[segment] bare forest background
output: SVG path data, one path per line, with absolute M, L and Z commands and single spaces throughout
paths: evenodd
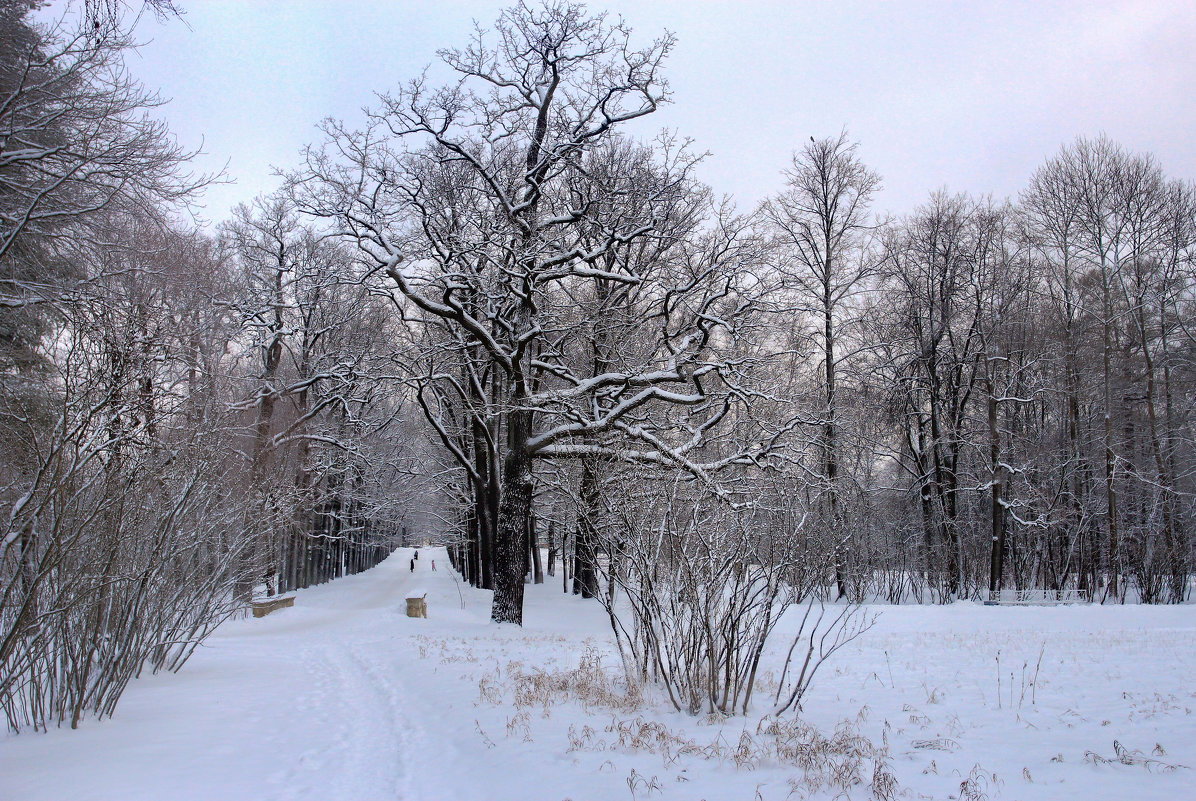
M 663 71 L 674 39 L 636 37 L 622 21 L 564 2 L 514 6 L 465 46 L 439 54 L 456 79 L 438 86 L 421 77 L 381 95 L 359 129 L 329 119 L 277 193 L 249 201 L 212 231 L 191 224 L 187 207 L 217 176 L 195 174 L 163 121 L 162 100 L 128 72 L 132 24 L 124 5 L 86 2 L 55 24 L 40 22 L 30 0 L 0 0 L 0 502 L 7 512 L 0 548 L 0 706 L 13 730 L 111 714 L 125 685 L 143 670 L 177 670 L 203 638 L 256 594 L 282 593 L 371 567 L 401 544 L 443 543 L 466 582 L 494 591 L 493 620 L 520 624 L 524 583 L 561 580 L 563 590 L 605 603 L 629 676 L 663 681 L 678 709 L 747 710 L 760 653 L 784 606 L 816 598 L 837 644 L 862 632 L 857 604 L 984 600 L 1007 588 L 1078 594 L 1096 603 L 1183 603 L 1191 598 L 1196 380 L 1196 186 L 1100 135 L 1079 137 L 1045 159 L 1016 199 L 935 192 L 910 215 L 890 219 L 873 206 L 882 182 L 846 131 L 795 140 L 784 191 L 746 211 L 692 177 L 702 154 L 677 133 L 632 138 L 627 126 L 671 100 Z M 804 688 L 800 676 L 773 709 L 793 708 Z M 143 10 L 170 18 L 177 10 L 162 1 Z

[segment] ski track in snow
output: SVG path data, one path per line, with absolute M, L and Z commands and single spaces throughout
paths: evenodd
M 509 684 L 512 671 L 572 669 L 590 648 L 614 674 L 618 661 L 600 605 L 561 594 L 560 583 L 529 587 L 523 628 L 488 623 L 490 593 L 455 584 L 442 548 L 429 548 L 412 575 L 406 548 L 370 571 L 298 592 L 295 605 L 264 618 L 232 621 L 213 636 L 181 672 L 133 681 L 112 720 L 38 734 L 0 735 L 0 801 L 104 801 L 252 799 L 256 801 L 545 801 L 647 798 L 681 801 L 791 798 L 793 766 L 770 764 L 739 770 L 730 762 L 691 756 L 665 760 L 659 753 L 613 745 L 610 725 L 643 717 L 698 743 L 737 742 L 741 731 L 755 731 L 756 717 L 717 723 L 672 712 L 659 696 L 632 713 L 558 700 L 518 707 Z M 802 716 L 826 734 L 847 718 L 874 742 L 890 738 L 892 764 L 906 799 L 959 799 L 961 780 L 982 766 L 992 778 L 988 799 L 1196 800 L 1196 626 L 1192 607 L 995 608 L 956 603 L 947 607 L 874 607 L 880 623 L 820 672 Z M 1088 753 L 1112 760 L 1115 740 L 1124 748 L 1162 761 L 1153 767 L 1095 761 Z M 428 592 L 429 619 L 407 619 L 404 598 Z M 591 729 L 598 747 L 570 748 L 569 728 Z M 849 797 L 871 798 L 866 784 Z M 828 790 L 810 799 L 836 797 Z

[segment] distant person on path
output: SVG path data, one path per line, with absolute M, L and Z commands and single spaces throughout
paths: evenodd
M 415 560 L 413 557 L 410 561 L 410 571 L 413 572 L 414 570 L 414 564 Z
M 413 561 L 417 561 L 419 557 L 419 552 L 417 548 L 414 553 L 414 557 Z
M 431 569 L 434 573 L 436 570 L 435 562 L 433 559 L 431 562 Z

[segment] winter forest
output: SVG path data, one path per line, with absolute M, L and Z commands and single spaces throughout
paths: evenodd
M 284 672 L 228 694 L 234 707 L 270 690 L 377 706 L 354 681 L 398 705 L 390 736 L 367 709 L 356 718 L 361 736 L 398 738 L 392 752 L 452 751 L 477 774 L 437 788 L 363 758 L 352 782 L 322 791 L 291 775 L 270 788 L 186 780 L 183 797 L 506 798 L 1178 798 L 1196 790 L 1190 685 L 1196 478 L 1196 183 L 1098 131 L 1075 131 L 1007 198 L 929 189 L 916 210 L 895 216 L 880 206 L 883 179 L 849 129 L 794 134 L 781 190 L 748 208 L 697 178 L 703 144 L 653 126 L 651 115 L 667 103 L 674 35 L 564 0 L 514 4 L 444 50 L 428 73 L 380 78 L 374 103 L 355 124 L 327 118 L 268 194 L 245 198 L 228 219 L 198 222 L 193 207 L 227 175 L 202 172 L 169 128 L 171 106 L 136 74 L 144 26 L 186 24 L 171 0 L 71 2 L 54 17 L 33 0 L 0 0 L 0 705 L 9 732 L 0 743 L 0 798 L 62 797 L 32 776 L 6 789 L 10 767 L 100 747 L 105 730 L 131 747 L 153 708 L 141 684 L 165 697 L 239 653 Z M 323 679 L 284 679 L 288 659 L 318 673 L 306 626 L 368 596 L 380 606 L 325 643 Z M 155 797 L 151 779 L 125 773 L 122 797 Z M 258 622 L 246 610 L 283 597 L 295 606 Z M 294 754 L 266 736 L 263 761 L 288 765 Z M 113 797 L 115 790 L 79 780 L 72 797 Z M 430 620 L 410 619 L 401 603 L 422 593 Z M 258 742 L 273 718 L 251 718 L 243 742 Z M 1113 665 L 1092 680 L 1068 681 L 1107 657 Z M 999 742 L 968 738 L 981 723 Z

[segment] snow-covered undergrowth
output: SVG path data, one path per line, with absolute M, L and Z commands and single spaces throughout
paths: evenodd
M 717 718 L 677 713 L 656 688 L 626 685 L 601 606 L 561 594 L 559 580 L 529 589 L 524 629 L 487 623 L 489 594 L 454 585 L 440 549 L 426 549 L 413 576 L 406 549 L 371 571 L 298 593 L 296 606 L 263 619 L 234 621 L 222 628 L 180 673 L 135 681 L 113 720 L 0 740 L 0 799 L 227 798 L 282 799 L 725 799 L 870 798 L 951 799 L 1175 799 L 1196 797 L 1196 683 L 1196 626 L 1191 607 L 994 608 L 977 605 L 878 607 L 878 625 L 828 663 L 806 696 L 800 715 Z M 428 593 L 428 620 L 403 615 L 404 596 Z M 774 680 L 784 654 L 771 653 L 762 667 L 761 692 Z

